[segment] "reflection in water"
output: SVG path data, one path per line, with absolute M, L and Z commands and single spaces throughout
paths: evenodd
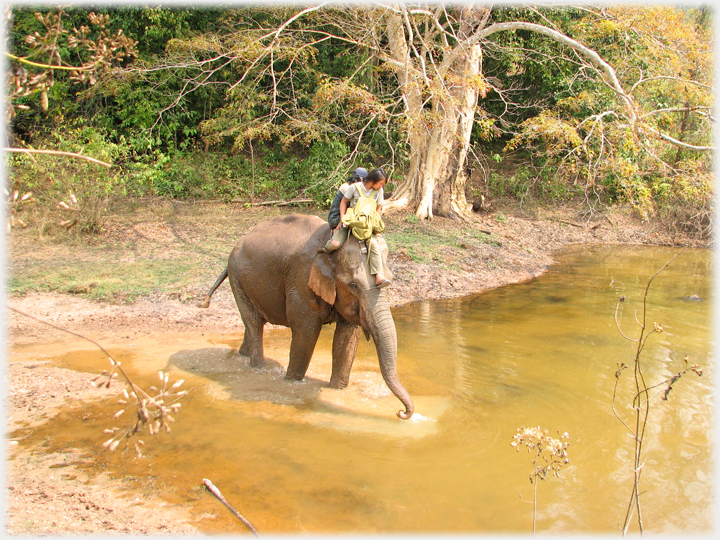
M 414 398 L 417 412 L 411 421 L 401 422 L 394 414 L 400 405 L 381 380 L 373 343 L 361 343 L 348 390 L 328 389 L 332 328 L 324 329 L 305 382 L 289 382 L 282 378 L 290 340 L 288 330 L 267 331 L 266 353 L 273 358 L 263 370 L 254 370 L 236 352 L 242 336 L 232 336 L 237 342 L 190 340 L 162 357 L 161 367 L 194 385 L 211 384 L 192 394 L 171 434 L 150 442 L 145 461 L 100 454 L 99 461 L 119 475 L 154 478 L 172 501 L 188 503 L 209 531 L 245 532 L 199 488 L 202 478 L 210 478 L 262 533 L 299 532 L 531 532 L 532 524 L 531 456 L 509 446 L 519 426 L 536 426 L 571 434 L 570 461 L 558 478 L 549 478 L 538 486 L 538 531 L 619 533 L 630 491 L 632 442 L 610 409 L 618 362 L 632 363 L 635 344 L 622 338 L 613 319 L 619 296 L 628 298 L 619 308 L 619 321 L 625 335 L 635 336 L 646 281 L 677 251 L 664 248 L 605 247 L 567 251 L 554 269 L 538 279 L 461 300 L 418 303 L 393 311 L 399 335 L 399 376 Z M 687 250 L 655 279 L 648 300 L 648 321 L 662 323 L 665 332 L 651 337 L 642 356 L 650 385 L 684 369 L 684 356 L 705 367 L 702 379 L 688 374 L 675 384 L 667 402 L 658 399 L 653 406 L 646 441 L 647 460 L 642 478 L 644 523 L 646 532 L 708 532 L 713 525 L 712 417 L 714 408 L 711 319 L 711 251 Z M 71 411 L 32 435 L 56 445 L 94 446 L 112 411 L 99 409 L 94 419 L 80 426 Z M 629 419 L 629 375 L 621 377 L 618 412 Z M 128 360 L 139 377 L 153 368 Z

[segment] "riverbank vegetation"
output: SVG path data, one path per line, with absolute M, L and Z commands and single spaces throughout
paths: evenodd
M 42 236 L 85 235 L 107 227 L 106 213 L 132 200 L 221 201 L 250 205 L 304 201 L 326 209 L 339 184 L 355 166 L 383 167 L 391 174 L 388 209 L 409 211 L 421 223 L 435 216 L 464 218 L 475 200 L 509 202 L 516 207 L 583 201 L 587 221 L 615 203 L 631 205 L 642 219 L 657 219 L 679 231 L 707 239 L 713 232 L 712 94 L 713 58 L 712 12 L 709 7 L 634 6 L 529 8 L 518 6 L 406 6 L 395 7 L 339 6 L 232 6 L 195 9 L 176 7 L 14 7 L 8 10 L 7 152 L 9 220 L 14 227 L 31 226 Z M 79 154 L 104 162 L 107 166 L 65 155 L 37 154 L 37 150 Z

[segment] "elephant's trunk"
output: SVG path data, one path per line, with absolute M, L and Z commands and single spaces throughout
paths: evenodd
M 379 363 L 382 375 L 385 382 L 394 395 L 405 405 L 405 411 L 398 411 L 397 415 L 402 419 L 409 419 L 415 410 L 412 399 L 407 391 L 399 381 L 396 368 L 397 362 L 397 336 L 394 322 L 387 299 L 385 291 L 373 286 L 367 293 L 368 307 L 368 315 L 366 319 L 367 328 L 374 341 L 378 355 Z

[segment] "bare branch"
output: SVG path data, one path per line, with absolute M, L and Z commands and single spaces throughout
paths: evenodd
M 203 483 L 210 492 L 243 523 L 254 536 L 258 537 L 260 536 L 258 532 L 251 522 L 230 505 L 221 493 L 219 489 L 208 479 L 203 479 Z
M 320 9 L 331 2 L 321 2 L 323 3 L 305 9 L 299 12 L 295 15 L 289 19 L 283 24 L 274 32 L 273 41 L 277 40 L 279 36 L 286 27 L 296 20 L 302 17 L 306 14 Z
M 625 103 L 632 125 L 637 121 L 636 107 L 631 97 L 623 88 L 613 67 L 608 63 L 594 50 L 558 31 L 545 26 L 533 23 L 515 21 L 504 23 L 497 23 L 478 31 L 468 42 L 477 42 L 497 32 L 522 29 L 540 33 L 568 46 L 590 60 L 604 75 L 607 81 L 613 89 Z
M 697 151 L 713 151 L 717 149 L 713 146 L 698 146 L 683 142 L 676 139 L 662 132 L 656 128 L 649 128 L 657 135 L 664 140 L 676 146 L 677 146 Z
M 87 71 L 92 71 L 102 64 L 102 59 L 99 60 L 92 64 L 75 67 L 71 66 L 52 65 L 34 62 L 22 57 L 19 57 L 7 52 L 4 52 L 5 56 L 20 63 L 33 67 L 49 70 L 61 70 L 74 72 Z
M 50 150 L 30 149 L 10 148 L 6 147 L 2 150 L 9 152 L 31 154 L 45 154 L 66 156 L 86 160 L 108 168 L 113 166 L 110 164 L 91 157 L 76 153 L 61 151 Z
M 692 84 L 703 88 L 709 90 L 713 89 L 712 85 L 707 85 L 691 79 L 686 79 L 678 77 L 662 76 L 653 76 L 655 77 L 642 78 L 635 83 L 631 89 L 631 93 L 635 90 L 637 86 L 643 83 L 659 80 L 670 80 L 687 84 Z

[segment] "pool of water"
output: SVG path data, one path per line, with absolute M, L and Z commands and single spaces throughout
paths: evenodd
M 637 338 L 646 283 L 679 249 L 611 246 L 571 248 L 557 255 L 558 263 L 540 278 L 464 299 L 418 303 L 393 310 L 399 338 L 398 372 L 415 401 L 416 413 L 408 422 L 394 416 L 400 405 L 381 380 L 373 343 L 361 343 L 348 390 L 328 390 L 332 326 L 324 329 L 305 382 L 284 381 L 290 331 L 266 331 L 266 354 L 274 360 L 264 370 L 252 370 L 236 352 L 243 335 L 185 335 L 151 337 L 112 351 L 140 384 L 153 384 L 160 368 L 193 387 L 170 433 L 146 439 L 146 457 L 102 451 L 103 428 L 117 423 L 114 403 L 84 405 L 84 421 L 71 409 L 25 435 L 22 444 L 44 444 L 45 449 L 80 448 L 96 456 L 96 468 L 160 490 L 169 501 L 186 504 L 202 528 L 210 532 L 244 532 L 245 528 L 202 487 L 202 478 L 213 480 L 225 497 L 263 533 L 532 533 L 534 486 L 529 482 L 533 454 L 510 446 L 519 427 L 539 426 L 553 435 L 569 433 L 568 462 L 557 476 L 537 482 L 537 532 L 619 533 L 632 489 L 632 440 L 612 409 L 618 362 L 632 365 L 637 344 L 623 337 Z M 649 337 L 641 356 L 648 385 L 658 384 L 686 367 L 684 358 L 703 367 L 703 377 L 688 372 L 674 384 L 667 401 L 661 400 L 666 385 L 655 389 L 645 441 L 642 508 L 646 533 L 710 532 L 715 524 L 713 440 L 715 411 L 712 251 L 686 249 L 652 282 L 647 301 L 648 327 L 660 322 L 664 331 Z M 80 347 L 53 357 L 58 366 L 99 371 L 106 361 L 96 350 Z M 629 424 L 632 375 L 625 369 L 618 386 L 615 410 Z

